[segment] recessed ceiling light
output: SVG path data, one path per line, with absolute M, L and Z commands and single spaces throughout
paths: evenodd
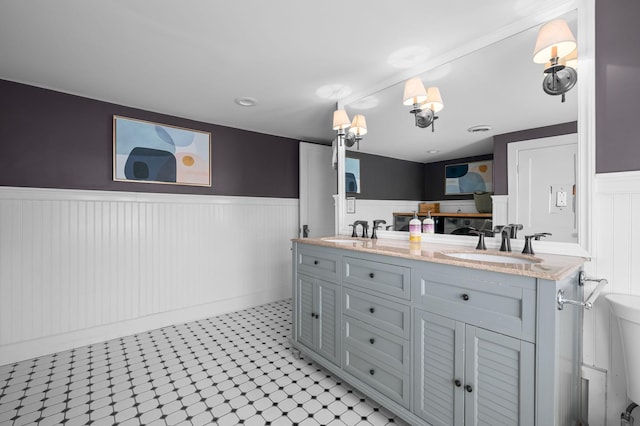
M 237 105 L 245 107 L 253 107 L 257 105 L 257 99 L 249 97 L 239 97 L 234 99 L 234 101 Z
M 467 129 L 467 131 L 471 133 L 484 132 L 490 131 L 493 128 L 489 125 L 475 125 L 477 126 L 473 126 Z
M 427 151 L 427 154 L 435 154 L 440 152 L 439 150 L 435 149 L 431 149 Z

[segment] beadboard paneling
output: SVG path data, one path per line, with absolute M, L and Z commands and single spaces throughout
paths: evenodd
M 609 279 L 609 285 L 602 292 L 640 295 L 640 226 L 637 219 L 640 215 L 640 172 L 597 174 L 594 180 L 596 196 L 592 204 L 594 209 L 594 234 L 593 261 L 585 265 L 590 276 Z M 619 424 L 620 412 L 627 407 L 626 384 L 620 339 L 615 319 L 610 312 L 609 304 L 601 296 L 591 311 L 585 310 L 583 356 L 585 364 L 607 371 L 607 425 Z M 605 394 L 604 390 L 598 390 L 599 393 Z M 590 292 L 590 287 L 585 292 Z
M 226 300 L 251 299 L 257 294 L 273 300 L 286 296 L 291 289 L 290 239 L 296 236 L 298 225 L 298 200 L 287 199 L 231 197 L 18 188 L 2 187 L 0 191 L 0 364 L 14 360 L 15 356 L 34 357 L 32 353 L 17 354 L 12 345 L 36 341 L 83 330 L 82 336 L 92 336 L 86 330 L 171 312 L 180 312 Z M 145 321 L 145 327 L 157 328 L 153 321 Z M 72 345 L 86 344 L 75 340 Z

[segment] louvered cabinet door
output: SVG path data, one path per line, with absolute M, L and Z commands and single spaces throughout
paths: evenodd
M 340 347 L 340 299 L 340 289 L 337 285 L 318 279 L 316 292 L 319 307 L 318 312 L 319 318 L 317 319 L 319 327 L 317 340 L 316 341 L 318 351 L 326 358 L 339 365 L 341 356 Z
M 534 375 L 535 357 L 533 344 L 490 331 L 467 325 L 465 331 L 466 338 L 465 349 L 466 354 L 465 365 L 465 425 L 492 426 L 502 425 L 525 426 L 534 425 Z
M 297 334 L 296 338 L 298 342 L 310 348 L 314 348 L 315 344 L 315 305 L 314 301 L 315 279 L 298 273 L 297 278 L 297 310 L 296 314 L 297 324 Z
M 414 410 L 416 414 L 434 426 L 464 425 L 464 391 L 462 386 L 465 382 L 464 371 L 464 348 L 465 324 L 461 322 L 423 311 L 415 310 L 414 327 L 415 351 Z
M 341 313 L 340 304 L 340 287 L 333 283 L 315 277 L 311 277 L 303 274 L 297 274 L 296 329 L 296 341 L 319 353 L 335 364 L 340 365 L 341 354 L 340 349 L 340 318 Z

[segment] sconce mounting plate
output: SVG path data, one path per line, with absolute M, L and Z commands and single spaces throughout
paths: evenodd
M 416 126 L 422 128 L 426 128 L 430 126 L 435 118 L 432 109 L 425 109 L 416 113 L 415 116 Z
M 543 80 L 543 88 L 544 92 L 550 95 L 563 95 L 574 87 L 577 81 L 577 74 L 576 70 L 570 67 L 564 67 L 563 69 L 548 73 Z

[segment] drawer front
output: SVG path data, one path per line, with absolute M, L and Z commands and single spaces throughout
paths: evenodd
M 533 278 L 496 276 L 499 274 L 477 272 L 473 274 L 466 270 L 464 274 L 458 270 L 456 274 L 449 274 L 436 271 L 425 271 L 416 278 L 416 291 L 419 303 L 431 312 L 515 337 L 533 342 L 535 341 L 535 311 L 536 297 Z
M 325 252 L 320 250 L 314 250 L 306 248 L 307 247 L 298 246 L 297 265 L 298 271 L 313 275 L 314 276 L 320 276 L 329 279 L 333 281 L 337 281 L 339 272 L 339 264 L 340 266 L 339 256 L 334 254 Z
M 345 257 L 343 278 L 344 282 L 408 300 L 410 299 L 411 269 L 407 267 L 355 258 Z
M 409 357 L 410 345 L 409 341 L 370 326 L 362 322 L 347 316 L 343 316 L 344 342 L 352 347 L 364 352 L 386 364 L 400 371 L 408 372 L 409 366 Z
M 349 373 L 382 394 L 405 407 L 409 407 L 409 377 L 402 372 L 393 369 L 389 367 L 356 348 L 347 345 L 345 348 L 344 369 Z
M 344 286 L 343 291 L 344 303 L 342 308 L 344 313 L 373 327 L 378 328 L 405 339 L 409 339 L 410 311 L 410 307 L 399 303 L 393 302 L 348 288 Z

